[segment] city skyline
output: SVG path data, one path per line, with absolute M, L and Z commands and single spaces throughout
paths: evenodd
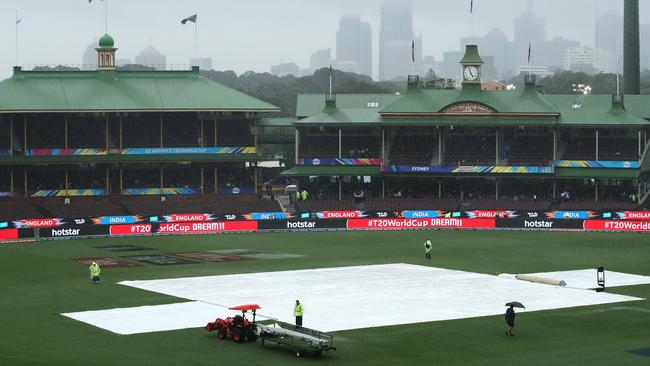
M 180 26 L 181 19 L 195 12 L 199 14 L 198 26 L 199 56 L 212 58 L 214 69 L 223 70 L 268 72 L 270 65 L 294 62 L 305 68 L 309 68 L 309 58 L 317 49 L 335 48 L 336 27 L 341 17 L 348 14 L 356 14 L 369 23 L 373 31 L 373 77 L 377 78 L 379 72 L 378 41 L 381 0 L 363 0 L 349 4 L 339 0 L 328 1 L 314 0 L 307 6 L 294 0 L 281 0 L 270 4 L 255 0 L 237 3 L 226 2 L 214 7 L 212 2 L 196 0 L 181 4 L 167 0 L 158 1 L 159 7 L 146 6 L 149 2 L 127 3 L 120 0 L 110 0 L 108 32 L 115 37 L 119 58 L 132 59 L 150 43 L 166 56 L 168 65 L 189 65 L 189 60 L 193 55 L 193 27 Z M 104 30 L 104 8 L 101 3 L 71 2 L 55 5 L 43 0 L 3 1 L 0 33 L 5 44 L 13 44 L 15 9 L 19 9 L 19 64 L 78 64 L 88 44 L 95 41 Z M 459 39 L 472 36 L 470 31 L 469 2 L 427 1 L 413 0 L 414 34 L 423 36 L 422 56 L 433 56 L 440 61 L 444 52 L 458 50 Z M 584 46 L 594 46 L 595 16 L 614 9 L 621 13 L 622 3 L 611 0 L 599 0 L 597 9 L 593 0 L 579 0 L 563 7 L 567 10 L 549 19 L 555 7 L 535 5 L 535 10 L 546 22 L 547 39 L 558 37 L 577 40 Z M 474 36 L 486 35 L 495 25 L 510 39 L 514 39 L 512 21 L 527 8 L 528 2 L 510 0 L 488 1 L 474 0 Z M 14 61 L 13 47 L 9 47 L 10 51 L 0 54 L 0 78 L 9 77 Z M 650 23 L 650 4 L 641 3 L 641 24 Z M 246 5 L 257 11 L 247 11 L 246 22 L 231 14 L 241 14 Z M 53 30 L 44 36 L 41 24 L 49 24 Z M 251 58 L 251 52 L 264 56 Z M 42 42 L 42 37 L 48 37 L 48 42 Z

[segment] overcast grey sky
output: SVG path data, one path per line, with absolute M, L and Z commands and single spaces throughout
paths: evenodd
M 166 55 L 168 64 L 188 64 L 188 59 L 193 55 L 194 25 L 181 26 L 180 19 L 198 12 L 199 56 L 212 57 L 214 68 L 218 70 L 232 69 L 239 73 L 249 70 L 269 71 L 270 65 L 282 62 L 295 62 L 307 68 L 311 53 L 318 49 L 330 47 L 335 50 L 335 38 L 339 17 L 348 14 L 358 14 L 372 25 L 374 48 L 376 56 L 380 9 L 383 0 L 109 0 L 108 32 L 115 37 L 119 57 L 131 59 L 150 43 Z M 87 0 L 0 0 L 0 43 L 4 48 L 0 54 L 0 79 L 10 76 L 14 60 L 15 10 L 19 11 L 19 64 L 80 64 L 83 51 L 104 32 L 104 2 L 94 0 L 90 5 Z M 469 0 L 414 0 L 414 26 L 416 33 L 424 35 L 423 54 L 440 57 L 444 51 L 459 49 L 459 37 L 470 36 Z M 578 40 L 587 45 L 593 45 L 596 0 L 535 0 L 534 5 L 537 13 L 547 19 L 547 37 L 558 36 Z M 480 36 L 496 25 L 512 38 L 512 19 L 528 6 L 528 0 L 474 0 L 474 34 Z M 612 9 L 622 10 L 623 0 L 597 0 L 599 13 Z M 650 1 L 641 0 L 641 23 L 650 23 Z

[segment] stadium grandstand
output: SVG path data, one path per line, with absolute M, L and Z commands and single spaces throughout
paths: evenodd
M 264 115 L 280 111 L 277 107 L 202 77 L 197 67 L 184 71 L 116 71 L 114 40 L 108 34 L 99 39 L 97 71 L 27 71 L 15 66 L 12 78 L 0 82 L 0 220 L 48 217 L 86 217 L 180 213 L 244 214 L 259 212 L 343 210 L 398 211 L 407 210 L 632 210 L 647 204 L 650 188 L 648 149 L 650 122 L 650 96 L 546 95 L 532 74 L 527 76 L 523 90 L 484 90 L 481 86 L 481 59 L 477 46 L 468 46 L 460 65 L 463 77 L 461 89 L 430 89 L 415 76 L 410 76 L 404 94 L 304 94 L 298 96 L 296 118 L 269 118 Z M 309 197 L 296 202 L 285 195 L 285 186 L 295 185 Z M 272 169 L 260 168 L 270 161 Z
M 114 215 L 177 212 L 234 212 L 278 211 L 277 203 L 256 196 L 257 164 L 262 158 L 257 149 L 256 124 L 265 113 L 279 112 L 277 107 L 200 76 L 198 66 L 186 71 L 122 71 L 115 68 L 115 42 L 110 35 L 100 37 L 97 49 L 98 68 L 90 71 L 27 71 L 16 65 L 12 77 L 0 83 L 0 201 L 0 218 L 4 220 L 47 217 L 92 217 Z
M 542 85 L 537 84 L 534 75 L 526 75 L 524 90 L 485 90 L 481 88 L 481 59 L 477 46 L 469 45 L 460 63 L 463 79 L 461 89 L 433 89 L 425 87 L 417 76 L 409 76 L 407 92 L 401 95 L 355 94 L 307 94 L 298 96 L 296 127 L 296 166 L 281 173 L 295 179 L 328 209 L 346 210 L 355 207 L 354 192 L 362 190 L 366 205 L 378 209 L 410 209 L 425 206 L 430 209 L 497 209 L 544 210 L 552 208 L 627 210 L 648 202 L 648 131 L 650 127 L 650 97 L 634 95 L 545 95 Z M 314 210 L 320 204 L 303 201 L 300 206 L 307 210 Z

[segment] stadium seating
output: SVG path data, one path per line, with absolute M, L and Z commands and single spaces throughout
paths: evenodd
M 519 136 L 512 141 L 504 155 L 507 160 L 507 165 L 540 166 L 548 166 L 552 163 L 553 157 L 553 148 L 552 137 L 550 140 L 541 136 Z
M 126 214 L 125 210 L 114 204 L 108 198 L 84 197 L 74 197 L 70 198 L 70 204 L 65 204 L 64 199 L 60 198 L 48 198 L 35 200 L 37 204 L 48 212 L 54 217 L 70 218 L 75 217 L 88 217 L 111 216 L 118 216 Z
M 40 212 L 28 202 L 26 200 L 9 198 L 10 199 L 0 199 L 0 220 L 26 219 L 31 218 L 37 218 L 46 217 L 46 215 Z
M 496 140 L 494 136 L 455 135 L 450 135 L 447 142 L 444 156 L 443 165 L 448 165 L 452 166 L 461 165 L 467 166 L 480 165 L 494 165 L 496 161 Z
M 470 208 L 472 210 L 509 210 L 532 211 L 544 211 L 549 209 L 551 205 L 551 200 L 537 200 L 539 201 L 527 200 L 499 199 L 500 200 L 490 199 L 478 199 L 472 201 Z
M 632 139 L 601 138 L 599 142 L 599 160 L 614 161 L 634 161 L 639 160 L 638 151 L 638 140 Z
M 354 200 L 309 200 L 305 201 L 298 201 L 296 205 L 297 210 L 301 212 L 333 211 L 344 211 L 355 210 L 355 204 Z
M 374 199 L 366 201 L 366 209 L 372 211 L 389 211 L 412 210 L 435 210 L 454 211 L 460 206 L 460 199 L 453 199 L 449 198 L 445 199 L 412 199 L 404 198 L 400 199 L 396 198 L 388 198 L 386 199 Z
M 378 138 L 373 138 L 357 136 L 343 136 L 341 144 L 342 148 L 342 158 L 377 158 L 381 157 L 381 147 Z
M 254 141 L 248 125 L 242 121 L 230 122 L 220 121 L 217 125 L 217 145 L 221 147 L 227 146 L 242 147 L 254 146 Z
M 390 164 L 395 165 L 409 165 L 413 166 L 424 165 L 431 165 L 434 152 L 437 148 L 437 143 L 432 136 L 420 135 L 396 135 L 391 146 L 390 157 Z
M 122 202 L 131 214 L 152 215 L 170 213 L 217 213 L 221 214 L 228 213 L 274 212 L 280 211 L 281 209 L 277 202 L 266 199 L 261 199 L 256 195 L 204 195 L 202 196 L 193 196 L 183 197 L 167 196 L 164 202 L 161 202 L 160 196 L 152 196 L 125 198 Z
M 299 158 L 333 158 L 338 157 L 338 136 L 330 135 L 325 135 L 321 136 L 309 136 L 301 137 L 299 148 Z
M 593 200 L 583 199 L 576 200 L 560 203 L 558 207 L 559 210 L 634 210 L 638 208 L 637 204 L 630 201 L 614 199 L 603 199 L 596 202 Z
M 596 160 L 596 147 L 595 138 L 574 138 L 566 145 L 566 149 L 563 154 L 561 158 L 564 160 Z

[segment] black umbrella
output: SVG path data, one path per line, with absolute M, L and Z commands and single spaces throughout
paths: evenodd
M 510 302 L 505 304 L 505 306 L 512 307 L 520 308 L 525 309 L 525 306 L 519 302 L 515 302 Z

